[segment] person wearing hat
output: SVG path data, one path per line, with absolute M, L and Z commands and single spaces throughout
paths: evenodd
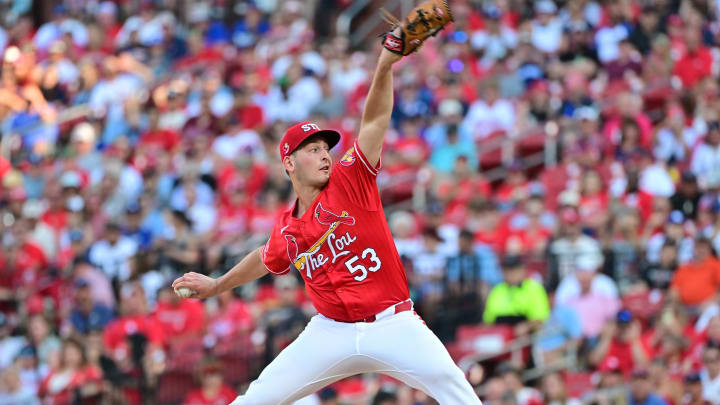
M 617 367 L 625 375 L 629 375 L 632 370 L 647 365 L 651 351 L 648 343 L 641 338 L 641 326 L 639 321 L 635 319 L 630 311 L 623 309 L 616 314 L 615 320 L 608 321 L 603 329 L 598 342 L 588 355 L 589 364 L 597 366 L 601 371 Z
M 672 209 L 679 211 L 684 214 L 685 217 L 692 220 L 696 220 L 697 218 L 698 207 L 702 194 L 699 189 L 696 176 L 690 172 L 683 172 L 680 184 L 675 193 L 670 199 Z
M 330 150 L 342 139 L 338 131 L 323 129 L 314 122 L 301 122 L 288 128 L 279 144 L 279 158 L 297 196 L 294 203 L 280 215 L 265 245 L 254 250 L 224 275 L 214 279 L 192 271 L 175 280 L 172 286 L 180 293 L 195 298 L 207 298 L 255 280 L 269 273 L 281 275 L 297 270 L 302 277 L 309 297 L 318 312 L 299 336 L 276 357 L 250 385 L 246 393 L 231 404 L 289 404 L 314 392 L 341 378 L 365 372 L 386 373 L 424 391 L 440 403 L 481 404 L 477 395 L 440 341 L 417 315 L 413 313 L 405 270 L 395 247 L 383 210 L 376 179 L 381 166 L 381 155 L 393 108 L 393 84 L 392 66 L 400 57 L 383 48 L 367 96 L 357 139 L 338 161 L 334 163 Z
M 711 405 L 712 403 L 704 398 L 703 393 L 703 387 L 701 374 L 695 371 L 693 371 L 684 375 L 684 386 L 685 390 L 682 405 Z
M 223 373 L 223 364 L 216 360 L 207 359 L 199 370 L 198 376 L 201 386 L 198 388 L 189 392 L 184 400 L 183 405 L 204 405 L 227 404 L 233 401 L 237 394 L 224 380 Z
M 82 335 L 86 335 L 90 330 L 97 329 L 103 329 L 113 318 L 113 314 L 111 309 L 100 303 L 96 302 L 93 298 L 89 282 L 83 278 L 79 278 L 73 283 L 74 289 L 74 305 L 70 315 L 70 320 L 73 327 L 76 332 Z
M 674 210 L 668 215 L 663 228 L 663 232 L 655 234 L 648 238 L 646 249 L 646 257 L 648 262 L 653 263 L 659 262 L 660 251 L 665 243 L 674 243 L 678 248 L 678 260 L 681 264 L 692 259 L 693 251 L 693 238 L 689 236 L 685 229 L 686 218 L 680 210 Z
M 513 326 L 516 336 L 525 335 L 539 328 L 549 316 L 550 312 L 548 297 L 543 286 L 532 278 L 527 277 L 525 265 L 519 256 L 506 256 L 502 261 L 503 276 L 504 281 L 493 287 L 488 296 L 483 315 L 483 323 L 488 324 L 503 324 Z

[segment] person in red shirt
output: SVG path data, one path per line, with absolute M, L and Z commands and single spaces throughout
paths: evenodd
M 198 335 L 204 331 L 205 327 L 205 313 L 203 303 L 197 300 L 183 300 L 178 296 L 172 292 L 171 288 L 164 288 L 159 293 L 158 302 L 152 319 L 158 324 L 163 331 L 163 334 L 171 340 L 182 337 L 193 335 Z
M 297 196 L 296 202 L 279 217 L 267 243 L 249 254 L 218 280 L 191 271 L 174 281 L 173 288 L 190 288 L 193 298 L 207 298 L 254 280 L 268 273 L 284 274 L 297 269 L 305 282 L 306 292 L 318 312 L 295 341 L 285 348 L 233 404 L 275 405 L 292 403 L 340 379 L 364 372 L 376 372 L 389 375 L 421 390 L 443 404 L 480 405 L 480 400 L 441 342 L 413 311 L 406 276 L 385 217 L 376 181 L 381 164 L 380 157 L 393 106 L 392 64 L 401 58 L 387 50 L 383 50 L 370 88 L 356 142 L 339 161 L 333 164 L 330 149 L 340 142 L 340 133 L 330 130 L 322 130 L 313 122 L 303 122 L 288 128 L 279 145 L 280 157 Z
M 589 356 L 590 363 L 596 365 L 600 371 L 618 369 L 627 377 L 633 369 L 647 365 L 651 355 L 651 350 L 648 343 L 641 338 L 641 327 L 639 321 L 633 317 L 629 310 L 620 310 L 617 315 L 617 319 L 608 323 L 602 333 L 599 342 L 591 352 Z
M 39 387 L 39 397 L 44 398 L 43 403 L 50 405 L 63 405 L 77 402 L 83 403 L 84 399 L 99 394 L 101 387 L 101 371 L 88 363 L 86 354 L 83 346 L 79 341 L 72 339 L 66 339 L 63 344 L 59 368 L 50 371 Z
M 165 355 L 164 354 L 165 337 L 161 326 L 148 312 L 144 290 L 139 284 L 127 283 L 121 286 L 121 293 L 120 316 L 108 325 L 103 333 L 103 345 L 109 356 L 114 362 L 119 373 L 115 373 L 111 380 L 113 390 L 117 389 L 116 395 L 123 395 L 128 403 L 135 405 L 140 404 L 142 396 L 139 386 L 143 385 L 156 376 L 163 368 Z M 143 356 L 140 360 L 136 357 L 138 351 Z
M 200 377 L 201 383 L 201 387 L 190 392 L 185 399 L 183 405 L 225 405 L 233 401 L 237 394 L 232 388 L 223 381 L 222 366 L 220 363 L 211 361 L 206 363 L 202 368 Z
M 710 50 L 706 47 L 702 46 L 701 32 L 695 27 L 686 27 L 684 35 L 687 49 L 683 57 L 675 63 L 674 75 L 678 76 L 682 82 L 684 88 L 691 89 L 704 78 L 711 75 L 713 57 Z

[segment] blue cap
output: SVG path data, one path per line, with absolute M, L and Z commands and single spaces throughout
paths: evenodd
M 618 323 L 628 323 L 632 321 L 633 319 L 632 313 L 628 310 L 624 309 L 618 312 L 616 318 Z
M 683 224 L 685 220 L 684 215 L 681 211 L 677 210 L 673 210 L 670 214 L 668 218 L 668 223 L 675 224 Z

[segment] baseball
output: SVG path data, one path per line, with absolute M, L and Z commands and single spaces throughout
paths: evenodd
M 175 289 L 175 293 L 180 297 L 184 298 L 188 298 L 195 293 L 195 291 L 190 289 L 191 288 L 184 287 L 180 287 L 182 288 Z

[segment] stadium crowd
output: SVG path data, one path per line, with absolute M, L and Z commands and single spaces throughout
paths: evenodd
M 452 0 L 455 23 L 395 68 L 395 107 L 378 180 L 397 247 L 404 260 L 416 309 L 459 361 L 487 348 L 464 345 L 461 332 L 497 333 L 509 341 L 530 336 L 531 348 L 474 363 L 466 373 L 487 405 L 625 404 L 642 405 L 720 404 L 720 81 L 720 3 L 700 0 Z M 353 48 L 349 39 L 334 32 L 334 17 L 352 1 L 318 0 L 313 8 L 298 0 L 214 1 L 57 1 L 48 19 L 39 19 L 30 0 L 0 1 L 0 115 L 2 136 L 0 146 L 0 404 L 227 404 L 300 332 L 313 312 L 298 275 L 269 277 L 206 301 L 178 299 L 169 284 L 186 270 L 217 276 L 266 240 L 277 215 L 294 196 L 276 155 L 279 138 L 290 124 L 307 119 L 345 134 L 335 157 L 347 150 L 356 132 L 380 41 Z M 419 405 L 433 402 L 387 377 L 365 376 L 338 383 L 306 400 L 307 404 Z M 547 157 L 543 166 L 531 165 L 529 156 L 538 149 Z M 552 365 L 570 353 L 575 361 L 555 372 Z M 523 370 L 543 369 L 542 376 L 525 380 Z

